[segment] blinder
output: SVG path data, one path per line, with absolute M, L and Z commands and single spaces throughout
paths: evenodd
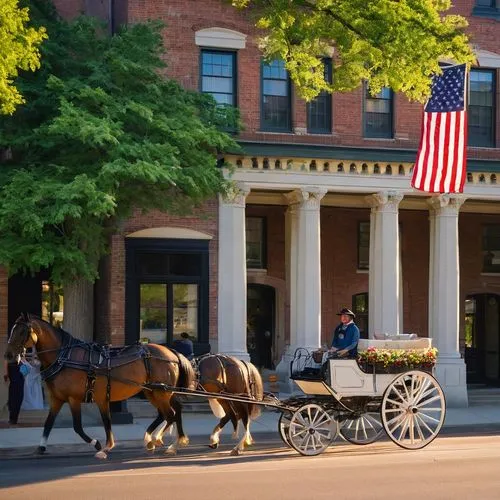
M 12 328 L 7 345 L 7 349 L 5 355 L 6 359 L 18 358 L 18 361 L 26 348 L 34 346 L 37 341 L 37 336 L 32 327 L 29 318 L 20 317 L 15 323 Z M 22 329 L 22 332 L 18 331 Z

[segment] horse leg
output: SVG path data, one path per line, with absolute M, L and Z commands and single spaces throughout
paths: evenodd
M 97 450 L 96 457 L 101 458 L 106 458 L 106 454 L 104 457 L 98 455 L 102 453 L 101 448 L 102 448 L 100 443 L 98 440 L 90 438 L 84 431 L 82 426 L 81 413 L 81 403 L 79 400 L 71 399 L 68 402 L 72 414 L 73 424 L 73 428 L 76 433 L 87 443 L 91 444 Z
M 52 429 L 54 422 L 64 402 L 51 396 L 51 405 L 49 413 L 44 424 L 43 434 L 40 443 L 39 447 L 37 449 L 37 454 L 44 454 L 46 450 L 46 446 L 48 438 Z
M 178 446 L 186 446 L 189 444 L 189 440 L 188 436 L 184 432 L 182 422 L 182 405 L 178 399 L 174 396 L 171 400 L 171 406 L 175 412 L 174 416 L 174 420 L 176 427 L 178 438 Z
M 144 445 L 148 451 L 154 451 L 156 444 L 157 439 L 153 439 L 152 433 L 158 428 L 158 426 L 164 422 L 163 416 L 158 410 L 158 414 L 154 421 L 149 425 L 144 436 Z
M 232 413 L 231 416 L 231 420 L 234 430 L 232 435 L 232 439 L 236 440 L 239 436 L 239 421 L 234 413 Z
M 111 416 L 109 402 L 105 401 L 106 402 L 99 402 L 98 406 L 103 424 L 105 429 L 106 437 L 106 444 L 105 448 L 99 451 L 95 454 L 96 458 L 104 459 L 107 458 L 107 453 L 115 446 L 114 437 L 112 431 Z
M 244 450 L 245 445 L 250 445 L 253 441 L 249 429 L 250 421 L 249 414 L 245 406 L 245 411 L 241 411 L 241 419 L 245 430 L 242 438 L 230 453 L 235 456 L 240 454 Z
M 229 420 L 233 420 L 232 413 L 230 409 L 220 420 L 213 430 L 210 436 L 210 442 L 209 447 L 213 449 L 217 449 L 220 441 L 220 434 L 223 428 L 229 421 Z

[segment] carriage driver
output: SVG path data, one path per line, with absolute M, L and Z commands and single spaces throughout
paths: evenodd
M 340 357 L 357 358 L 357 347 L 360 336 L 360 333 L 358 328 L 354 322 L 355 315 L 351 310 L 344 308 L 336 315 L 340 316 L 341 323 L 335 328 L 333 336 L 332 345 L 329 350 L 329 357 Z

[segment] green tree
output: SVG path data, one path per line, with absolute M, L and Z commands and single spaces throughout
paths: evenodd
M 451 0 L 232 0 L 232 5 L 240 9 L 247 9 L 255 18 L 256 25 L 263 30 L 261 46 L 266 58 L 280 58 L 284 60 L 291 77 L 302 97 L 310 101 L 323 90 L 328 92 L 353 90 L 364 80 L 368 81 L 372 93 L 377 93 L 384 85 L 404 94 L 412 100 L 424 101 L 429 94 L 432 74 L 440 72 L 439 61 L 444 59 L 470 63 L 474 58 L 465 33 L 467 22 L 462 16 L 443 14 L 451 8 Z M 333 54 L 333 84 L 326 83 L 321 58 Z
M 18 75 L 20 70 L 28 70 L 33 71 L 39 68 L 40 64 L 39 46 L 46 37 L 46 33 L 43 27 L 35 28 L 27 26 L 29 19 L 29 8 L 19 8 L 19 0 L 3 0 L 0 4 L 0 114 L 12 114 L 15 110 L 16 106 L 24 102 L 23 97 L 14 84 L 14 80 Z
M 64 285 L 65 298 L 64 325 L 77 336 L 88 337 L 92 329 L 91 293 L 92 283 L 98 276 L 98 262 L 105 253 L 109 237 L 134 210 L 158 209 L 175 213 L 186 213 L 217 193 L 224 193 L 228 186 L 217 163 L 217 153 L 237 146 L 229 135 L 219 132 L 232 114 L 218 107 L 211 97 L 182 89 L 176 82 L 160 75 L 164 68 L 161 26 L 157 24 L 136 24 L 111 37 L 91 19 L 83 17 L 70 23 L 60 20 L 44 0 L 32 1 L 32 10 L 47 28 L 50 38 L 42 47 L 42 68 L 38 72 L 21 76 L 18 83 L 28 102 L 0 124 L 0 148 L 9 148 L 10 154 L 0 168 L 0 264 L 6 265 L 11 273 L 19 271 L 33 272 L 49 267 L 53 281 Z

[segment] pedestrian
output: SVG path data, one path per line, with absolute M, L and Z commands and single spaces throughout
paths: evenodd
M 335 328 L 332 341 L 332 344 L 329 350 L 330 356 L 331 357 L 357 358 L 357 347 L 360 336 L 360 333 L 358 328 L 354 322 L 355 314 L 347 308 L 344 308 L 336 315 L 340 316 L 340 324 Z
M 176 339 L 173 344 L 173 349 L 184 355 L 188 360 L 192 360 L 194 356 L 193 343 L 190 338 L 189 334 L 186 332 L 182 332 L 180 335 L 181 339 Z
M 44 404 L 40 370 L 41 364 L 35 353 L 31 357 L 31 361 L 25 361 L 25 365 L 28 369 L 27 373 L 24 377 L 24 396 L 21 409 L 24 410 L 39 410 L 44 408 Z
M 20 411 L 24 395 L 24 377 L 21 371 L 21 364 L 17 362 L 17 359 L 10 362 L 4 361 L 4 382 L 9 383 L 8 394 L 8 398 L 9 424 L 13 425 L 17 425 Z

